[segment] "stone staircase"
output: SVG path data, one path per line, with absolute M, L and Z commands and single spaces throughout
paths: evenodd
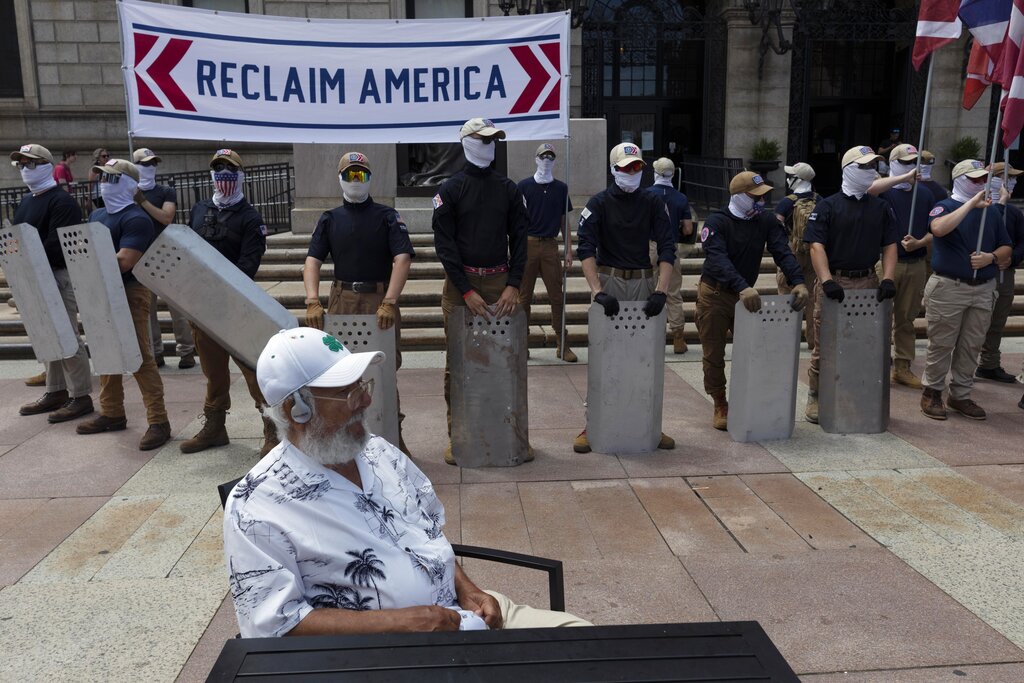
M 417 255 L 413 262 L 409 280 L 401 299 L 403 348 L 434 351 L 444 347 L 440 294 L 443 280 L 443 269 L 436 256 L 428 224 L 420 220 L 423 207 L 399 207 L 407 221 L 412 219 L 411 236 Z M 310 235 L 284 233 L 268 237 L 268 248 L 256 278 L 260 285 L 302 321 L 305 310 L 301 271 Z M 10 292 L 5 278 L 0 274 L 0 358 L 33 358 L 32 352 L 17 310 L 6 305 Z M 568 279 L 567 332 L 571 346 L 586 346 L 589 293 L 578 262 L 573 266 Z M 552 327 L 548 295 L 542 281 L 538 279 L 529 334 L 530 347 L 555 347 L 556 336 Z M 686 338 L 689 343 L 697 343 L 697 331 L 693 324 L 697 289 L 703 258 L 699 254 L 684 260 L 682 290 L 686 320 Z M 1024 335 L 1024 277 L 1017 284 L 1013 309 L 1006 331 L 1006 335 Z M 757 289 L 763 294 L 775 294 L 775 265 L 769 256 L 763 259 Z M 173 338 L 169 313 L 162 301 L 158 313 L 167 354 L 173 355 Z M 327 262 L 321 270 L 321 295 L 325 305 L 333 275 L 333 265 Z M 926 326 L 923 314 L 916 322 L 918 338 L 924 338 Z

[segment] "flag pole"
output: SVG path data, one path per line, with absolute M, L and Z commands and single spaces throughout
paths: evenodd
M 934 55 L 929 56 L 929 62 L 923 106 L 917 158 L 915 173 L 915 179 L 912 190 L 912 198 L 906 235 L 910 236 L 912 233 L 915 211 L 918 195 L 918 177 L 920 173 L 922 161 L 921 157 L 924 146 L 928 117 L 930 96 L 932 84 L 934 61 Z
M 992 175 L 990 171 L 987 178 L 984 194 L 985 199 L 989 201 L 983 209 L 975 253 L 980 253 L 984 234 L 985 224 L 987 213 L 991 203 L 990 196 L 991 191 Z M 999 144 L 1000 138 L 1001 123 L 1003 114 L 1003 108 L 1000 103 L 997 112 L 993 136 L 993 145 L 989 159 L 989 170 L 994 165 Z M 977 278 L 978 269 L 974 269 L 972 277 Z M 996 88 L 995 83 L 992 88 Z
M 1002 187 L 1006 188 L 1008 180 L 1009 160 L 1009 148 L 1004 145 L 1004 157 L 1003 180 Z M 998 282 L 1001 286 L 1003 282 L 1004 274 L 1004 270 L 998 270 Z M 1006 216 L 1006 206 L 1002 213 L 1002 221 L 1005 228 L 1006 226 L 1007 219 Z
M 565 266 L 565 255 L 571 254 L 572 247 L 571 243 L 569 219 L 571 168 L 572 164 L 570 151 L 571 145 L 571 134 L 566 137 L 565 153 L 566 159 L 566 201 L 563 216 L 563 237 L 565 253 L 562 260 L 562 304 L 559 348 L 561 352 L 563 361 L 565 354 L 567 333 L 566 329 L 567 315 L 567 286 L 568 270 Z

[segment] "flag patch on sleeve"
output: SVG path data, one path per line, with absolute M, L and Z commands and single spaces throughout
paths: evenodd
M 436 193 L 432 199 L 432 203 L 435 210 L 441 207 L 444 203 L 439 193 Z
M 588 209 L 590 208 L 584 208 L 581 213 L 581 222 L 586 219 L 590 217 L 593 213 Z
M 945 211 L 944 207 L 940 206 L 936 206 L 930 211 L 929 216 L 934 217 L 940 215 Z
M 712 234 L 708 227 L 704 226 L 701 231 L 700 235 L 702 243 L 707 241 L 708 237 Z

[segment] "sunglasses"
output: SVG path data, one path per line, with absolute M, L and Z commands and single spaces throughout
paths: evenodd
M 100 153 L 99 158 L 110 158 L 110 155 L 108 154 L 101 154 Z
M 140 166 L 147 167 L 153 167 L 157 166 L 159 162 L 152 160 L 148 161 L 142 161 L 138 162 L 139 167 Z
M 221 172 L 225 171 L 236 172 L 239 170 L 239 167 L 229 163 L 223 162 L 218 161 L 211 164 L 211 168 L 216 172 Z
M 363 402 L 364 398 L 372 397 L 374 385 L 374 379 L 361 380 L 361 381 L 342 394 L 335 396 L 329 396 L 315 395 L 316 400 L 346 401 L 348 408 L 352 411 L 357 410 Z
M 857 164 L 858 168 L 866 170 L 870 169 L 871 170 L 877 170 L 878 164 L 877 160 L 869 163 L 861 164 Z
M 100 174 L 100 182 L 102 183 L 115 184 L 119 183 L 122 174 L 105 173 Z
M 481 141 L 485 144 L 491 144 L 495 142 L 497 136 L 486 137 L 475 134 L 470 136 Z
M 641 171 L 645 164 L 641 161 L 635 161 L 624 167 L 620 166 L 619 165 L 618 170 L 629 173 L 635 173 Z
M 41 165 L 48 163 L 43 160 L 20 159 L 16 160 L 12 160 L 11 165 L 21 169 L 34 169 Z
M 364 183 L 369 181 L 371 176 L 370 170 L 356 169 L 349 168 L 341 172 L 341 179 L 346 182 L 359 182 Z
M 540 158 L 544 160 L 554 160 L 555 158 L 554 154 L 549 153 L 545 153 L 545 154 L 540 155 L 539 159 Z

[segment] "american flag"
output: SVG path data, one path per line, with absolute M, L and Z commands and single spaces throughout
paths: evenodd
M 961 34 L 962 28 L 958 13 L 960 5 L 960 0 L 921 0 L 912 60 L 915 69 L 919 70 L 925 59 L 929 54 L 943 45 L 958 39 Z
M 236 190 L 238 182 L 238 173 L 229 171 L 214 172 L 214 181 L 216 189 L 223 196 L 228 197 L 234 194 Z
M 1007 29 L 1009 24 L 1012 4 L 1011 0 L 962 0 L 959 12 L 960 19 L 972 34 L 976 43 L 980 44 L 995 64 L 1000 64 L 1000 59 L 1007 33 Z
M 994 65 L 991 59 L 979 43 L 973 43 L 966 71 L 966 78 L 962 102 L 963 108 L 970 110 L 979 100 L 987 88 L 993 81 L 993 75 Z
M 1024 124 L 1024 52 L 1021 48 L 1024 41 L 1024 0 L 1013 0 L 1008 32 L 1003 50 L 1003 58 L 997 68 L 999 79 L 1004 88 L 1002 129 L 1004 146 L 1010 146 L 1019 135 Z

